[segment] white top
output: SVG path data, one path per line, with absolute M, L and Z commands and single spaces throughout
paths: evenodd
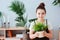
M 31 30 L 35 30 L 33 28 L 34 23 L 35 24 L 34 20 L 33 23 L 32 21 L 29 29 Z M 50 23 L 49 21 L 48 24 L 48 30 L 52 30 L 53 28 L 51 24 Z M 46 21 L 43 23 L 46 24 Z

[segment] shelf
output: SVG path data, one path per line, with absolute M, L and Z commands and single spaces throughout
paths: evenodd
M 0 30 L 5 30 L 5 28 L 0 28 Z
M 9 37 L 4 40 L 22 40 L 24 38 L 19 38 L 13 37 Z
M 15 27 L 13 28 L 0 28 L 0 30 L 25 30 L 25 27 Z
M 25 30 L 25 27 L 16 27 L 14 28 L 6 28 L 6 30 Z
M 15 39 L 19 39 L 21 38 L 16 38 L 16 35 L 15 34 L 19 34 L 21 32 L 22 34 L 22 31 L 25 31 L 25 27 L 16 27 L 12 28 L 0 28 L 1 33 L 0 31 L 1 35 L 3 32 L 3 36 L 0 36 L 0 40 L 5 40 L 5 39 L 7 40 L 10 39 L 8 40 L 12 39 L 10 40 Z M 13 32 L 15 32 L 14 35 L 13 36 Z M 8 35 L 8 36 L 5 35 L 9 34 Z M 16 32 L 17 30 L 17 33 Z M 7 34 L 7 32 L 8 32 L 8 33 Z M 12 36 L 11 37 L 11 35 L 12 35 Z
M 5 39 L 5 37 L 4 36 L 0 36 L 0 39 Z

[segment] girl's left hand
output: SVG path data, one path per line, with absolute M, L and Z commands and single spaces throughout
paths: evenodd
M 52 38 L 52 32 L 50 30 L 48 34 L 45 30 L 44 32 L 44 36 L 50 38 Z
M 48 37 L 48 33 L 44 31 L 44 34 L 42 34 L 46 37 Z

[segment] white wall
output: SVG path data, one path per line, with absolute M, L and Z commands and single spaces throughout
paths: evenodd
M 14 27 L 15 25 L 15 21 L 14 20 L 16 16 L 16 14 L 10 10 L 9 6 L 13 0 L 0 0 L 0 10 L 6 18 L 7 21 L 9 16 L 9 20 L 12 28 L 13 25 Z
M 46 6 L 47 13 L 46 17 L 47 16 L 46 18 L 52 22 L 53 26 L 55 26 L 60 25 L 60 20 L 59 22 L 60 18 L 60 13 L 59 9 L 60 11 L 60 6 L 56 5 L 58 6 L 55 6 L 52 4 L 53 0 L 19 0 L 22 1 L 25 5 L 26 10 L 25 14 L 28 14 L 28 20 L 32 18 L 35 18 L 36 17 L 35 13 L 36 15 L 35 11 L 36 7 L 42 2 L 44 2 Z M 11 24 L 11 26 L 15 26 L 15 22 L 14 19 L 16 18 L 16 14 L 9 9 L 11 8 L 7 7 L 12 4 L 10 3 L 14 0 L 0 0 L 0 11 L 2 11 L 5 16 L 8 16 Z

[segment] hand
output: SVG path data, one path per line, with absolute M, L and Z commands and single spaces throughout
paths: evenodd
M 50 30 L 50 33 L 44 32 L 44 36 L 50 38 L 52 38 L 52 32 Z
M 39 35 L 38 31 L 37 33 L 36 31 L 34 35 L 36 36 L 34 37 L 36 37 L 40 36 Z
M 44 37 L 44 31 L 41 31 L 37 33 L 39 34 L 38 38 Z
M 47 37 L 48 36 L 47 31 L 46 33 L 45 30 L 43 35 Z

